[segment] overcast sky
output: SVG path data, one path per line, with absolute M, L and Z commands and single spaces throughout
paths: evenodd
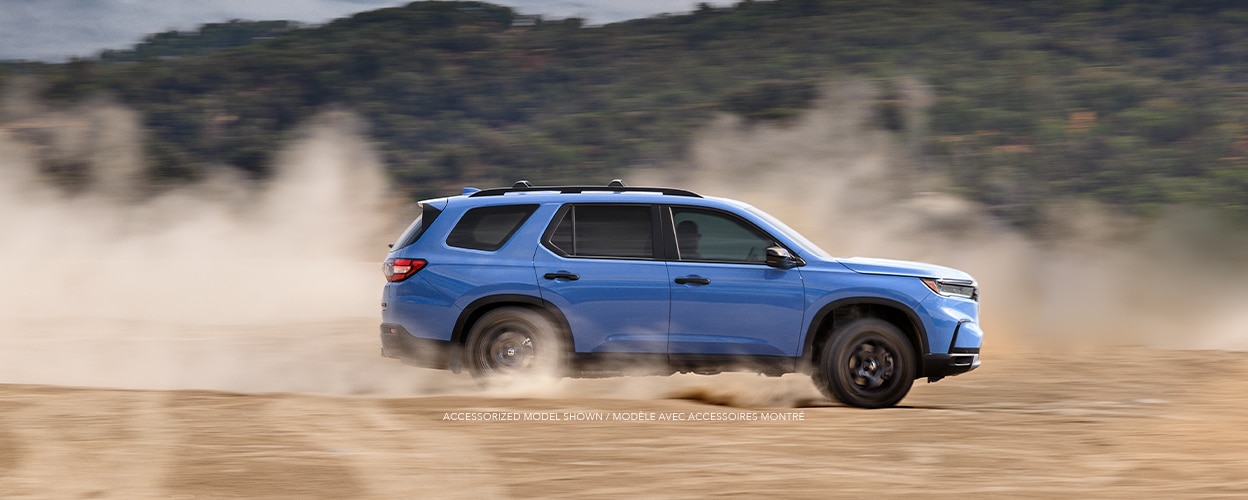
M 145 35 L 173 30 L 188 31 L 206 23 L 234 20 L 291 20 L 306 23 L 322 23 L 358 12 L 407 4 L 412 0 L 64 0 L 0 0 L 0 60 L 26 59 L 59 62 L 71 57 L 90 57 L 105 49 L 125 49 L 141 41 Z M 522 14 L 538 14 L 551 18 L 582 17 L 595 25 L 654 15 L 692 10 L 700 0 L 500 0 L 489 3 L 511 6 Z M 736 2 L 725 0 L 706 0 L 710 4 L 726 6 Z

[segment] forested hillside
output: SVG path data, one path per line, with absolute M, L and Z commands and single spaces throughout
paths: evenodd
M 1248 220 L 1248 7 L 1229 1 L 1056 0 L 1045 2 L 958 0 L 935 2 L 831 0 L 744 1 L 729 9 L 705 6 L 696 12 L 588 28 L 578 19 L 542 20 L 506 8 L 478 2 L 422 2 L 364 13 L 319 27 L 241 22 L 205 26 L 200 32 L 153 35 L 137 48 L 61 64 L 20 63 L 0 66 L 0 81 L 31 74 L 43 82 L 42 96 L 56 102 L 75 102 L 103 91 L 141 112 L 149 131 L 145 150 L 153 180 L 194 179 L 224 163 L 261 177 L 282 139 L 312 113 L 339 105 L 366 116 L 396 184 L 415 196 L 445 193 L 449 186 L 501 184 L 523 177 L 545 182 L 594 181 L 625 175 L 631 166 L 664 164 L 681 156 L 692 134 L 717 112 L 732 112 L 753 120 L 785 120 L 809 105 L 823 83 L 850 76 L 875 81 L 880 89 L 877 126 L 908 135 L 923 163 L 946 174 L 960 193 L 985 204 L 1009 222 L 1026 228 L 1044 206 L 1073 198 L 1091 198 L 1146 215 L 1162 204 L 1185 203 L 1210 206 Z M 921 117 L 907 116 L 899 82 L 919 81 L 931 94 Z

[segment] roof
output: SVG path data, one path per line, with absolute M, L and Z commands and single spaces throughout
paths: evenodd
M 508 188 L 495 188 L 473 191 L 469 187 L 464 190 L 469 197 L 498 196 L 513 193 L 519 193 L 556 192 L 562 194 L 602 193 L 644 192 L 673 196 L 695 197 L 702 198 L 699 194 L 683 189 L 660 187 L 644 187 L 626 186 L 620 179 L 616 179 L 604 186 L 576 185 L 554 186 L 534 186 L 525 180 L 518 181 Z

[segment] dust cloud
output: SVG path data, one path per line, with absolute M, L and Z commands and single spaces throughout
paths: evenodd
M 380 162 L 364 138 L 363 121 L 346 112 L 326 112 L 305 126 L 277 157 L 273 178 L 261 183 L 235 178 L 224 168 L 206 181 L 153 194 L 141 176 L 141 128 L 136 114 L 102 98 L 65 110 L 46 109 L 11 91 L 0 116 L 0 300 L 0 382 L 163 389 L 194 388 L 251 391 L 371 392 L 387 380 L 404 380 L 377 360 L 376 310 L 382 278 L 378 267 L 395 222 L 387 210 L 387 186 Z M 49 175 L 48 164 L 76 167 L 69 176 Z
M 0 113 L 0 382 L 147 389 L 208 389 L 247 392 L 307 392 L 353 394 L 477 394 L 487 397 L 675 398 L 742 407 L 803 406 L 822 399 L 806 377 L 794 374 L 775 379 L 743 374 L 549 381 L 538 385 L 479 391 L 468 376 L 407 367 L 378 357 L 375 328 L 385 245 L 406 221 L 406 208 L 391 203 L 381 164 L 365 139 L 363 120 L 343 111 L 326 112 L 296 134 L 277 158 L 272 178 L 262 183 L 231 177 L 225 168 L 206 181 L 153 194 L 142 182 L 141 131 L 137 114 L 102 98 L 67 110 L 47 109 L 11 89 Z M 987 360 L 996 352 L 1076 349 L 1123 345 L 1248 350 L 1243 257 L 1244 240 L 1199 211 L 1181 209 L 1150 223 L 1131 220 L 1094 205 L 1069 206 L 1050 214 L 1051 237 L 1040 241 L 998 223 L 975 204 L 948 194 L 938 169 L 917 161 L 928 95 L 917 81 L 900 85 L 908 128 L 898 135 L 874 126 L 871 105 L 878 91 L 869 81 L 843 81 L 828 87 L 817 108 L 784 125 L 757 125 L 722 116 L 701 131 L 687 158 L 668 169 L 628 174 L 632 184 L 668 184 L 749 202 L 781 218 L 838 256 L 861 255 L 926 261 L 965 269 L 982 283 Z M 80 168 L 80 177 L 49 183 L 48 164 Z
M 1130 345 L 1172 348 L 1248 349 L 1248 315 L 1241 307 L 1248 297 L 1244 254 L 1248 241 L 1207 213 L 1177 207 L 1156 221 L 1138 221 L 1091 203 L 1075 203 L 1048 213 L 1045 238 L 1030 237 L 1001 224 L 972 202 L 949 195 L 938 168 L 921 163 L 914 151 L 922 136 L 924 108 L 931 99 L 918 81 L 899 85 L 908 123 L 900 134 L 888 133 L 873 124 L 873 106 L 879 90 L 868 81 L 852 80 L 829 84 L 816 108 L 791 124 L 750 124 L 734 117 L 721 117 L 703 131 L 682 168 L 648 173 L 646 183 L 674 184 L 712 195 L 741 199 L 770 212 L 838 256 L 867 256 L 925 261 L 963 269 L 976 277 L 982 288 L 981 314 L 986 330 L 986 355 L 1012 349 L 1068 350 Z

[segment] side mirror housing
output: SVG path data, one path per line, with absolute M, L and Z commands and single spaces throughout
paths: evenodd
M 779 246 L 774 246 L 766 248 L 766 265 L 780 269 L 789 269 L 797 266 L 797 261 L 787 249 Z

